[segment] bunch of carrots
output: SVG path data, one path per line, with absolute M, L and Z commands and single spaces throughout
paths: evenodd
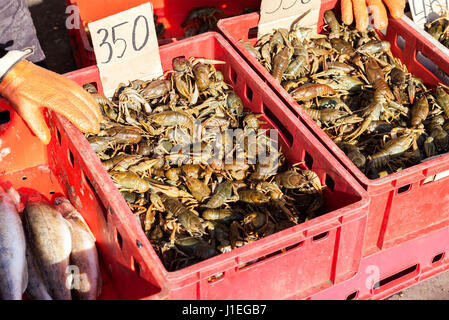
M 356 26 L 357 30 L 361 32 L 365 31 L 368 27 L 369 23 L 369 18 L 368 7 L 372 15 L 373 22 L 375 28 L 381 30 L 386 28 L 388 24 L 388 20 L 387 11 L 385 5 L 388 7 L 390 13 L 393 18 L 401 18 L 404 12 L 406 0 L 341 0 L 342 20 L 346 25 L 352 25 L 355 16 Z

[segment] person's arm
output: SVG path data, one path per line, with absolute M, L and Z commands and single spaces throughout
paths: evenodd
M 392 17 L 396 19 L 403 17 L 406 2 L 405 0 L 341 0 L 341 10 L 343 23 L 347 25 L 351 25 L 355 19 L 356 23 L 356 29 L 361 32 L 365 32 L 369 24 L 368 7 L 373 19 L 374 27 L 378 29 L 383 29 L 387 27 L 388 23 L 388 18 L 386 8 L 387 7 Z
M 35 27 L 29 10 L 25 0 L 0 0 L 0 51 L 5 51 L 20 50 L 24 48 L 31 47 L 34 49 L 34 54 L 27 59 L 35 63 L 43 61 L 45 59 L 45 55 L 40 45 Z
M 9 51 L 3 50 L 0 53 L 0 83 L 9 72 L 10 71 L 22 60 L 27 58 L 32 55 L 34 50 L 31 48 L 25 48 L 27 49 L 19 50 L 13 50 Z
M 75 82 L 55 73 L 40 67 L 24 59 L 33 53 L 32 47 L 22 50 L 14 50 L 10 51 L 0 59 L 0 95 L 8 100 L 17 112 L 41 141 L 48 145 L 51 137 L 50 132 L 45 122 L 42 112 L 42 107 L 46 107 L 64 116 L 83 132 L 98 133 L 100 129 L 100 123 L 102 116 L 98 104 L 93 97 Z

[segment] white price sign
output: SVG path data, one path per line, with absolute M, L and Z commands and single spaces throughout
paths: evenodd
M 105 18 L 88 24 L 91 35 L 98 67 L 100 72 L 103 87 L 106 96 L 111 96 L 121 82 L 130 81 L 137 79 L 146 80 L 152 79 L 161 76 L 163 73 L 159 53 L 158 42 L 153 19 L 153 9 L 151 3 L 146 3 L 136 7 Z
M 424 29 L 424 25 L 428 22 L 432 21 L 439 17 L 443 9 L 449 8 L 449 0 L 409 0 L 410 9 L 414 22 L 420 27 Z
M 262 0 L 260 10 L 260 19 L 258 27 L 258 37 L 271 32 L 275 29 L 283 28 L 290 29 L 293 23 L 297 21 L 300 16 L 308 12 L 306 16 L 302 19 L 301 24 L 304 27 L 311 27 L 317 25 L 321 4 L 321 0 Z

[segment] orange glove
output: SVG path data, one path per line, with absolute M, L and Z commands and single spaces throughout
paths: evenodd
M 366 31 L 369 23 L 368 8 L 369 6 L 374 23 L 374 27 L 381 30 L 387 27 L 388 23 L 388 18 L 386 9 L 384 3 L 386 4 L 392 17 L 397 19 L 403 17 L 406 1 L 404 0 L 341 0 L 342 19 L 343 23 L 350 26 L 353 22 L 355 17 L 357 30 L 361 32 Z
M 26 60 L 22 60 L 10 71 L 6 75 L 0 83 L 0 95 L 7 99 L 36 135 L 43 143 L 48 144 L 51 138 L 50 132 L 45 122 L 41 108 L 46 107 L 63 115 L 79 129 L 84 132 L 94 133 L 98 133 L 100 129 L 99 123 L 102 119 L 101 113 L 98 104 L 92 96 L 76 83 L 60 75 L 40 67 Z

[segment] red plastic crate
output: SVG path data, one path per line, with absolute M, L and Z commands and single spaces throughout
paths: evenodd
M 421 53 L 416 56 L 417 60 L 421 63 L 436 76 L 443 82 L 447 85 L 449 85 L 449 64 L 444 62 L 448 61 L 449 55 L 449 48 L 446 47 L 437 40 L 432 37 L 424 30 L 419 28 L 414 22 L 414 21 L 407 16 L 404 16 L 402 20 L 406 24 L 424 37 L 430 41 L 430 45 L 435 48 L 432 49 L 434 58 L 433 57 L 433 61 L 429 59 Z M 441 64 L 436 65 L 434 61 L 437 61 Z M 398 45 L 404 46 L 399 41 Z
M 329 213 L 237 249 L 174 272 L 167 272 L 137 221 L 133 217 L 127 204 L 83 135 L 64 119 L 60 120 L 67 133 L 68 140 L 75 162 L 87 168 L 92 185 L 107 210 L 108 221 L 114 217 L 127 217 L 126 230 L 130 230 L 130 243 L 140 252 L 143 259 L 138 260 L 141 267 L 141 274 L 152 272 L 155 278 L 163 280 L 162 290 L 168 290 L 168 299 L 282 299 L 293 294 L 306 296 L 351 278 L 357 273 L 361 257 L 362 241 L 365 230 L 368 201 L 364 190 L 358 184 L 298 120 L 285 111 L 281 102 L 256 75 L 219 33 L 207 33 L 161 47 L 160 54 L 164 71 L 171 70 L 171 59 L 181 55 L 207 58 L 225 61 L 225 65 L 216 66 L 223 72 L 226 80 L 241 97 L 246 108 L 256 113 L 265 113 L 263 119 L 269 123 L 268 128 L 275 128 L 279 131 L 280 143 L 287 159 L 292 163 L 305 161 L 309 168 L 317 172 L 322 182 L 329 186 L 324 192 Z M 66 75 L 80 84 L 93 83 L 102 91 L 98 70 L 95 65 Z M 245 264 L 274 253 L 271 257 L 244 267 Z M 121 232 L 125 226 L 117 223 L 115 227 Z M 137 249 L 137 241 L 142 246 Z M 79 183 L 69 179 L 70 183 Z
M 449 270 L 449 243 L 447 240 L 449 237 L 449 227 L 433 232 L 419 238 L 411 240 L 395 247 L 377 253 L 363 259 L 357 276 L 345 282 L 322 291 L 317 294 L 307 297 L 308 300 L 378 300 L 387 298 L 399 292 L 437 275 Z M 290 299 L 297 299 L 293 295 Z
M 160 299 L 164 297 L 162 287 L 151 275 L 143 264 L 140 268 L 140 272 L 149 275 L 145 277 L 138 275 L 135 261 L 143 259 L 128 228 L 124 228 L 132 218 L 118 216 L 108 219 L 103 213 L 103 205 L 90 185 L 89 180 L 93 181 L 87 158 L 82 162 L 78 162 L 79 154 L 69 138 L 70 134 L 54 116 L 50 116 L 49 122 L 52 134 L 52 142 L 47 146 L 43 145 L 31 132 L 23 120 L 5 100 L 0 99 L 0 186 L 6 189 L 13 187 L 21 193 L 22 201 L 41 193 L 46 199 L 52 201 L 59 196 L 68 197 L 83 216 L 96 238 L 102 274 L 103 286 L 102 294 L 98 299 Z M 116 244 L 117 230 L 120 230 L 122 249 Z
M 180 25 L 192 8 L 211 5 L 221 9 L 227 16 L 240 14 L 247 7 L 253 7 L 259 9 L 261 0 L 251 0 L 229 1 L 221 0 L 217 1 L 205 0 L 192 0 L 188 1 L 176 0 L 129 0 L 125 1 L 121 0 L 67 0 L 67 5 L 77 5 L 79 9 L 81 30 L 69 30 L 69 34 L 71 41 L 76 63 L 79 68 L 95 65 L 96 61 L 94 51 L 88 40 L 84 27 L 89 23 L 149 2 L 153 3 L 154 12 L 158 17 L 158 21 L 164 24 L 165 28 L 164 39 L 159 40 L 159 45 L 163 45 L 184 37 L 184 30 Z
M 237 50 L 290 109 L 314 134 L 361 184 L 368 192 L 370 199 L 367 230 L 364 242 L 363 256 L 367 256 L 380 250 L 386 249 L 449 225 L 449 181 L 447 177 L 431 182 L 427 182 L 437 175 L 443 178 L 449 169 L 449 156 L 445 155 L 428 160 L 420 164 L 380 179 L 370 180 L 354 165 L 344 153 L 304 111 L 299 105 L 255 58 L 243 47 L 239 40 L 248 41 L 254 45 L 257 39 L 248 37 L 255 34 L 259 19 L 259 13 L 253 13 L 234 18 L 222 19 L 218 24 L 220 30 Z M 434 87 L 439 82 L 435 75 L 424 67 L 418 60 L 417 56 L 424 56 L 448 71 L 449 65 L 446 60 L 438 54 L 439 50 L 431 45 L 430 41 L 408 26 L 404 21 L 391 19 L 385 35 L 379 34 L 392 44 L 392 53 L 401 59 L 411 73 L 421 78 L 427 85 Z M 318 32 L 322 31 L 324 10 L 335 8 L 339 2 L 335 0 L 322 0 L 320 19 L 318 26 Z

